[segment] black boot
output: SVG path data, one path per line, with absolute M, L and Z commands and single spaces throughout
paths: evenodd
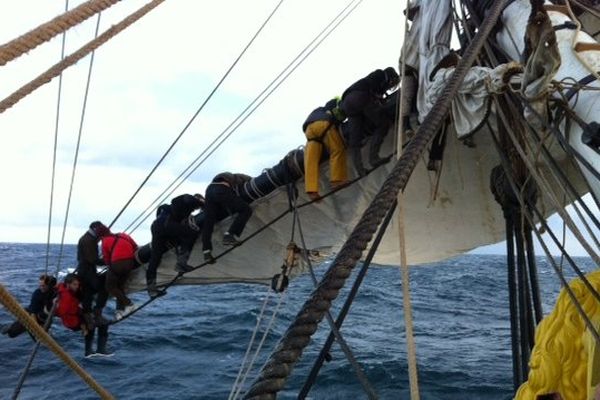
M 94 329 L 90 330 L 88 334 L 84 336 L 85 350 L 85 356 L 86 358 L 90 357 L 94 355 L 93 349 Z
M 110 351 L 107 346 L 108 337 L 108 333 L 100 333 L 99 331 L 98 337 L 96 353 L 98 355 L 108 357 L 114 355 L 114 352 Z

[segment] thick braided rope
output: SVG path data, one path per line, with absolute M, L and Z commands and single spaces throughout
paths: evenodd
M 108 8 L 121 0 L 90 0 L 63 14 L 58 16 L 51 20 L 24 34 L 1 46 L 0 47 L 0 67 L 28 52 L 43 43 L 64 32 L 74 26 L 79 24 L 94 15 Z
M 426 117 L 418 132 L 408 144 L 405 152 L 398 161 L 342 248 L 328 270 L 320 284 L 313 292 L 283 336 L 276 348 L 262 369 L 260 375 L 246 394 L 244 399 L 275 399 L 278 391 L 282 389 L 295 364 L 308 344 L 313 333 L 343 286 L 383 218 L 393 204 L 400 190 L 404 188 L 421 155 L 428 143 L 438 131 L 465 76 L 495 24 L 504 6 L 509 0 L 496 0 L 474 39 L 465 52 L 464 57 L 458 64 L 449 82 L 430 113 Z
M 165 0 L 153 0 L 117 24 L 112 26 L 107 30 L 95 39 L 89 42 L 74 53 L 66 57 L 36 78 L 16 91 L 0 102 L 0 113 L 11 107 L 23 98 L 44 84 L 49 82 L 67 68 L 77 62 L 88 54 L 95 50 L 110 39 L 138 20 L 150 11 L 162 3 Z
M 61 347 L 20 305 L 11 295 L 1 283 L 0 285 L 0 303 L 19 320 L 36 339 L 44 344 L 52 351 L 67 365 L 76 373 L 103 399 L 115 399 L 112 395 L 95 381 L 92 376 L 87 373 L 79 364 L 64 351 Z

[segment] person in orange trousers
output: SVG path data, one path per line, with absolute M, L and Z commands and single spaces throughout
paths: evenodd
M 319 166 L 324 146 L 329 153 L 330 171 L 330 181 L 333 188 L 347 183 L 347 174 L 346 151 L 344 142 L 339 130 L 339 126 L 345 118 L 338 106 L 338 97 L 326 102 L 325 106 L 319 107 L 311 112 L 304 123 L 303 127 L 307 140 L 304 152 L 305 190 L 309 197 L 314 200 L 320 198 L 319 189 Z

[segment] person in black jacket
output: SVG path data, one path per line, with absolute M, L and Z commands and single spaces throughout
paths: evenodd
M 157 269 L 162 259 L 162 255 L 171 248 L 175 248 L 178 256 L 175 270 L 181 273 L 192 271 L 193 267 L 187 263 L 196 240 L 200 232 L 198 225 L 190 223 L 190 217 L 192 212 L 198 209 L 203 209 L 205 205 L 205 198 L 199 194 L 192 195 L 184 194 L 171 199 L 171 204 L 163 204 L 157 210 L 157 217 L 151 226 L 152 239 L 151 244 L 151 255 L 146 275 L 148 294 L 152 297 L 160 294 L 156 287 L 156 279 Z
M 98 273 L 97 266 L 105 265 L 104 261 L 99 255 L 98 244 L 102 237 L 110 233 L 109 228 L 99 221 L 95 221 L 90 224 L 88 231 L 79 239 L 77 249 L 77 257 L 78 265 L 75 272 L 79 278 L 82 284 L 82 298 L 81 302 L 84 314 L 84 318 L 90 323 L 93 321 L 96 325 L 103 325 L 109 322 L 102 315 L 102 311 L 106 304 L 108 299 L 108 293 L 105 287 L 105 273 Z
M 385 136 L 392 123 L 383 106 L 383 99 L 387 91 L 397 85 L 400 79 L 394 68 L 389 67 L 384 70 L 378 69 L 348 87 L 343 94 L 340 106 L 347 119 L 343 131 L 350 149 L 351 157 L 359 175 L 367 174 L 362 162 L 361 147 L 370 135 L 369 162 L 373 168 L 380 164 L 384 161 L 379 156 L 379 150 Z
M 206 190 L 206 207 L 202 230 L 202 237 L 204 257 L 205 261 L 212 263 L 217 262 L 212 254 L 212 235 L 215 224 L 224 213 L 231 215 L 236 214 L 235 218 L 230 227 L 225 233 L 223 239 L 223 245 L 230 246 L 236 246 L 241 243 L 235 238 L 242 234 L 244 228 L 252 213 L 250 206 L 236 192 L 237 187 L 252 179 L 249 175 L 236 173 L 224 172 L 215 176 L 209 185 Z
M 39 281 L 39 286 L 33 293 L 31 297 L 30 304 L 25 308 L 30 315 L 37 321 L 39 325 L 44 326 L 53 306 L 53 301 L 56 296 L 56 278 L 45 274 L 40 276 Z M 27 330 L 18 320 L 6 326 L 1 329 L 1 333 L 6 335 L 11 338 L 17 337 Z

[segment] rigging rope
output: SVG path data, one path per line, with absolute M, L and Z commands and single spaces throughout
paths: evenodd
M 272 314 L 268 324 L 256 349 L 252 357 L 246 366 L 246 370 L 243 375 L 241 375 L 239 382 L 236 379 L 237 386 L 235 391 L 232 398 L 231 396 L 229 400 L 234 400 L 238 398 L 243 388 L 245 382 L 252 369 L 257 358 L 265 342 L 268 335 L 272 329 L 280 308 L 286 296 L 287 291 L 280 294 L 278 302 L 275 309 Z M 244 367 L 244 361 L 241 366 Z M 253 339 L 255 335 L 253 332 Z M 243 372 L 241 368 L 240 373 Z M 252 340 L 250 344 L 252 346 Z M 246 356 L 244 360 L 246 360 Z
M 64 220 L 60 245 L 60 249 L 57 264 L 57 276 L 61 263 L 64 246 L 64 240 L 67 226 L 74 183 L 77 166 L 84 121 L 92 73 L 94 61 L 95 51 L 92 51 L 89 64 L 86 84 L 79 126 L 76 146 L 73 163 L 70 183 L 66 208 Z M 101 17 L 101 13 L 98 13 L 97 21 L 95 29 L 95 38 L 98 37 Z
M 246 363 L 249 355 L 254 343 L 255 338 L 259 328 L 269 300 L 272 293 L 270 286 L 267 291 L 267 295 L 264 300 L 254 329 L 251 336 L 250 341 L 243 358 L 241 364 L 240 369 L 228 397 L 228 400 L 232 400 L 234 398 L 234 394 L 238 392 L 238 384 L 241 378 L 242 373 L 246 367 Z
M 28 83 L 16 91 L 0 102 L 0 113 L 2 113 L 41 86 L 49 82 L 67 68 L 71 66 L 93 51 L 138 20 L 150 11 L 165 1 L 163 0 L 153 0 L 133 13 L 117 24 L 112 26 L 95 39 L 89 42 L 74 53 L 68 56 Z
M 20 376 L 16 386 L 13 392 L 12 400 L 17 400 L 23 385 L 31 367 L 41 343 L 40 340 L 36 340 L 33 349 L 27 362 Z M 55 300 L 51 309 L 44 324 L 43 328 L 45 332 L 48 332 L 58 304 L 59 303 Z
M 369 267 L 389 224 L 396 208 L 396 204 L 394 204 L 383 221 L 364 261 L 356 277 L 353 285 L 339 313 L 335 322 L 336 327 L 340 329 L 346 317 L 362 283 Z M 327 339 L 314 363 L 312 368 L 303 386 L 298 395 L 298 399 L 304 400 L 308 394 L 315 381 L 321 367 L 326 359 L 334 340 L 334 335 L 331 330 Z
M 81 115 L 77 142 L 73 165 L 70 185 L 62 233 L 60 244 L 60 248 L 56 266 L 56 270 L 54 276 L 58 278 L 64 247 L 64 241 L 66 230 L 75 175 L 79 151 L 84 119 L 90 83 L 95 51 L 94 50 L 91 54 L 85 91 Z M 13 398 L 16 399 L 27 376 L 40 345 L 40 341 L 36 341 L 28 361 L 21 375 L 14 393 Z M 55 301 L 44 326 L 44 330 L 48 331 L 58 302 Z M 101 15 L 99 12 L 95 30 L 95 37 L 98 37 Z M 57 110 L 56 137 L 58 130 L 58 108 Z M 63 57 L 64 55 L 64 36 L 63 38 Z M 58 81 L 62 82 L 62 73 Z M 60 88 L 59 90 L 59 105 L 60 103 Z M 68 9 L 68 0 L 66 1 Z M 46 275 L 47 273 L 47 264 L 46 266 Z M 49 248 L 49 239 L 48 246 Z
M 64 33 L 70 28 L 82 22 L 96 14 L 108 8 L 120 0 L 90 0 L 76 7 L 70 11 L 65 10 L 64 14 L 60 15 L 49 21 L 1 46 L 0 47 L 0 67 L 24 54 L 57 35 Z
M 136 230 L 148 218 L 155 212 L 151 209 L 154 205 L 166 201 L 183 182 L 187 179 L 240 127 L 249 116 L 257 110 L 260 106 L 320 45 L 360 4 L 364 0 L 359 0 L 356 4 L 352 5 L 356 0 L 351 0 L 346 7 L 331 20 L 305 47 L 254 99 L 201 153 L 158 197 L 124 230 L 128 231 L 140 218 L 144 218 L 129 232 L 131 233 Z M 216 147 L 204 156 L 213 144 Z M 325 33 L 332 25 L 334 26 L 329 32 Z M 343 14 L 352 6 L 352 7 L 344 16 Z M 183 177 L 180 183 L 175 183 Z M 230 128 L 232 131 L 225 135 Z M 250 109 L 247 115 L 243 115 Z M 275 83 L 281 78 L 281 79 L 276 85 Z M 314 48 L 310 48 L 314 43 Z M 221 138 L 223 139 L 215 145 Z M 295 66 L 292 65 L 298 61 Z M 142 216 L 146 213 L 145 217 Z
M 544 217 L 535 204 L 526 204 L 522 196 L 518 195 L 516 197 L 528 221 L 535 228 L 534 214 L 533 216 L 529 210 L 533 210 L 539 221 L 544 231 L 549 233 L 556 245 L 571 263 L 572 267 L 584 284 L 596 299 L 600 303 L 600 296 L 580 269 L 575 264 L 549 226 L 546 222 Z M 534 230 L 539 243 L 542 247 L 547 256 L 547 258 L 558 276 L 561 283 L 585 324 L 590 331 L 597 343 L 600 343 L 600 336 L 594 325 L 586 314 L 577 298 L 573 292 L 565 277 L 563 272 L 556 263 L 542 236 L 541 229 L 536 227 Z M 507 180 L 515 194 L 520 192 L 511 174 L 506 174 Z M 510 162 L 502 152 L 498 151 L 501 162 L 505 170 L 509 169 Z M 497 150 L 500 150 L 500 145 L 496 137 L 492 132 L 491 136 L 495 145 Z
M 172 143 L 142 182 L 130 198 L 110 223 L 109 228 L 111 228 L 132 201 L 147 182 L 173 148 L 178 142 L 193 122 L 227 77 L 240 60 L 281 5 L 284 0 L 280 0 L 273 10 L 260 27 L 225 73 L 203 102 Z
M 486 17 L 477 34 L 466 50 L 444 90 L 412 139 L 408 144 L 405 152 L 396 164 L 373 201 L 364 213 L 328 270 L 318 289 L 314 291 L 288 329 L 257 380 L 246 395 L 246 398 L 275 398 L 278 391 L 282 389 L 294 365 L 297 361 L 324 314 L 338 294 L 340 289 L 372 237 L 378 226 L 393 204 L 400 190 L 404 188 L 422 153 L 441 125 L 449 110 L 450 104 L 473 61 L 496 22 L 504 5 L 509 0 L 497 0 Z
M 53 338 L 46 332 L 37 323 L 20 305 L 1 283 L 0 286 L 0 301 L 6 308 L 10 312 L 21 322 L 36 339 L 42 342 L 64 362 L 68 366 L 81 377 L 83 381 L 87 384 L 103 399 L 115 399 L 112 395 L 95 381 L 73 358 L 69 356 Z
M 352 367 L 360 383 L 369 399 L 377 399 L 378 397 L 373 387 L 357 361 L 347 343 L 341 334 L 329 310 L 324 313 L 330 327 L 331 331 Z M 302 253 L 306 262 L 309 266 L 309 270 L 314 286 L 318 287 L 318 281 L 315 274 L 313 266 L 308 254 L 308 249 L 304 237 L 298 210 L 295 205 L 297 198 L 294 202 L 294 217 L 297 223 L 299 235 L 300 236 L 303 250 Z
M 49 207 L 47 234 L 45 269 L 45 274 L 48 274 L 51 231 L 54 193 L 55 179 L 58 138 L 59 121 L 62 89 L 62 71 L 59 76 L 56 113 L 55 122 L 54 140 L 51 175 L 51 183 Z M 66 33 L 63 31 L 61 45 L 61 60 L 63 60 L 65 52 Z M 65 12 L 68 11 L 69 5 L 69 1 L 65 0 Z

